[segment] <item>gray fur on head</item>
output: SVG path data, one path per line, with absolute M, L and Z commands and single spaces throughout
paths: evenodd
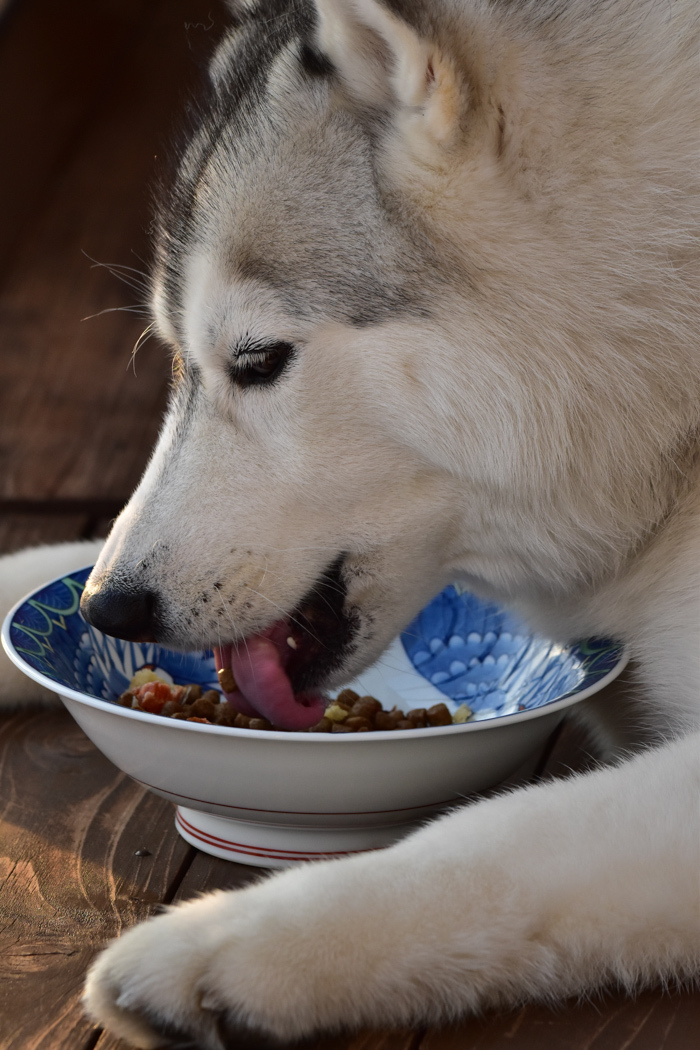
M 216 482 L 202 451 L 206 445 L 227 483 L 216 490 L 221 513 L 245 542 L 232 554 L 215 528 L 201 530 L 195 566 L 184 539 L 175 537 L 152 571 L 161 577 L 176 558 L 178 588 L 193 591 L 224 562 L 231 579 L 264 561 L 259 546 L 276 548 L 278 585 L 264 598 L 288 609 L 329 561 L 343 552 L 358 581 L 348 600 L 366 613 L 365 658 L 369 658 L 442 582 L 457 574 L 478 590 L 519 606 L 560 632 L 625 631 L 619 604 L 599 605 L 598 594 L 627 574 L 667 531 L 695 482 L 700 391 L 697 345 L 698 111 L 689 29 L 681 14 L 648 3 L 605 7 L 574 2 L 382 4 L 372 0 L 263 1 L 225 36 L 215 58 L 212 98 L 189 139 L 162 221 L 154 300 L 158 328 L 176 347 L 188 394 L 178 395 L 153 466 L 137 497 L 139 524 L 123 547 L 124 565 L 157 535 L 174 532 L 153 501 L 174 498 L 170 478 L 188 476 L 202 501 Z M 270 343 L 293 348 L 278 379 L 264 392 L 241 389 L 241 363 Z M 172 591 L 173 637 L 183 645 L 191 629 Z M 232 597 L 242 632 L 265 622 L 265 599 L 247 620 Z M 317 554 L 291 555 L 311 538 Z M 665 33 L 665 52 L 657 51 L 655 31 Z M 412 565 L 409 582 L 398 565 Z

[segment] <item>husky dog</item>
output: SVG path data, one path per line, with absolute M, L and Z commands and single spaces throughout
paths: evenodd
M 111 533 L 85 591 L 84 615 L 108 633 L 185 648 L 215 645 L 221 662 L 236 661 L 246 702 L 289 728 L 309 723 L 320 689 L 350 678 L 373 660 L 431 596 L 453 579 L 522 613 L 540 630 L 562 639 L 607 633 L 626 642 L 638 666 L 638 701 L 633 720 L 652 746 L 580 778 L 534 786 L 452 811 L 386 851 L 298 867 L 248 888 L 184 904 L 124 935 L 91 968 L 84 1000 L 92 1017 L 141 1048 L 180 1038 L 218 1049 L 243 1029 L 287 1039 L 344 1026 L 445 1022 L 476 1008 L 585 993 L 610 981 L 628 987 L 698 975 L 700 961 L 700 17 L 692 0 L 243 0 L 211 66 L 212 96 L 186 146 L 160 227 L 152 299 L 157 328 L 174 349 L 176 377 L 169 416 L 142 482 Z M 610 756 L 634 743 L 622 730 L 631 715 L 597 705 L 599 739 Z M 295 650 L 280 653 L 279 637 L 298 626 Z

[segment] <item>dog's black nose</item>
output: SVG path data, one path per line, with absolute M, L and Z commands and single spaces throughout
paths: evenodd
M 149 590 L 123 590 L 113 584 L 106 583 L 94 590 L 86 588 L 81 599 L 80 610 L 85 620 L 91 625 L 105 634 L 129 641 L 140 642 L 156 642 L 161 628 L 159 613 L 159 601 L 157 595 Z

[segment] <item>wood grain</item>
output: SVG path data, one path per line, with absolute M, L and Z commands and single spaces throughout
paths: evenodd
M 429 1032 L 421 1044 L 421 1050 L 545 1050 L 697 1050 L 700 1030 L 700 998 L 690 995 L 668 995 L 653 989 L 634 999 L 608 996 L 599 1001 L 565 1006 L 555 1010 L 540 1006 L 528 1006 L 508 1014 L 472 1019 L 452 1029 Z
M 96 949 L 123 929 L 148 916 L 168 895 L 169 886 L 192 852 L 174 830 L 172 805 L 147 792 L 120 772 L 98 752 L 64 710 L 20 713 L 0 719 L 0 1045 L 5 1050 L 32 1050 L 39 1047 L 74 1049 L 83 1045 L 93 1028 L 84 1018 L 78 1002 L 85 970 Z M 148 856 L 136 856 L 136 850 L 148 850 Z
M 140 475 L 159 428 L 169 374 L 168 356 L 153 341 L 142 348 L 132 369 L 131 351 L 146 322 L 122 311 L 82 320 L 101 311 L 142 304 L 146 293 L 128 288 L 88 258 L 144 269 L 148 250 L 149 186 L 161 166 L 161 146 L 169 137 L 187 85 L 201 75 L 192 49 L 201 38 L 214 41 L 216 3 L 211 0 L 130 0 L 122 14 L 116 0 L 67 0 L 58 7 L 66 19 L 65 31 L 50 18 L 48 31 L 37 17 L 43 10 L 38 0 L 30 0 L 25 18 L 34 17 L 34 32 L 43 40 L 53 27 L 56 35 L 45 44 L 58 49 L 62 62 L 49 63 L 44 75 L 47 113 L 37 130 L 39 140 L 44 123 L 63 125 L 60 149 L 51 147 L 39 163 L 51 191 L 29 190 L 31 219 L 24 220 L 0 289 L 0 338 L 3 350 L 3 383 L 0 389 L 0 453 L 3 463 L 0 496 L 15 498 L 128 497 Z M 19 11 L 10 21 L 3 45 L 16 56 L 4 87 L 7 98 L 22 97 L 25 63 L 32 67 L 31 34 L 26 41 L 17 28 L 22 22 Z M 69 91 L 68 115 L 63 114 L 65 83 L 64 67 L 75 68 Z M 24 183 L 24 157 L 20 151 L 14 158 L 17 182 Z M 93 55 L 104 56 L 105 45 L 109 53 L 95 75 Z M 74 39 L 71 26 L 76 19 L 82 24 Z M 100 101 L 92 109 L 86 99 Z
M 78 539 L 106 537 L 121 506 L 120 501 L 102 501 L 81 500 L 60 502 L 56 501 L 0 502 L 0 555 L 28 547 L 51 543 L 57 543 Z M 22 508 L 16 511 L 15 506 Z
M 0 936 L 0 1046 L 4 1050 L 94 1050 L 127 1050 L 126 1045 L 92 1028 L 83 1016 L 78 1002 L 85 968 L 102 942 L 147 916 L 159 902 L 185 899 L 213 889 L 240 887 L 263 875 L 261 869 L 232 864 L 195 851 L 176 836 L 171 806 L 128 780 L 98 753 L 64 712 L 20 714 L 0 721 Z M 697 1045 L 700 999 L 692 994 L 668 996 L 652 990 L 635 1001 L 611 997 L 600 1003 L 566 1006 L 556 1011 L 534 1006 L 511 1014 L 469 1020 L 454 1029 L 435 1031 L 362 1032 L 308 1041 L 303 1050 L 526 1050 L 543 1047 L 554 1050 L 689 1050 Z M 549 760 L 553 768 L 576 763 L 574 731 L 564 733 Z M 146 850 L 150 856 L 136 857 L 136 850 Z
M 0 198 L 14 206 L 4 209 L 0 247 L 0 278 L 12 267 L 15 247 L 46 205 L 68 156 L 79 147 L 80 140 L 98 119 L 102 105 L 142 17 L 147 0 L 104 0 L 93 4 L 57 3 L 53 0 L 21 0 L 0 28 L 0 125 L 3 130 L 4 163 L 0 167 Z
M 27 547 L 50 543 L 58 543 L 83 537 L 89 525 L 88 515 L 82 514 L 73 514 L 56 517 L 49 512 L 48 514 L 0 514 L 0 554 L 10 553 Z
M 397 1030 L 393 1031 L 372 1032 L 368 1031 L 331 1036 L 296 1043 L 286 1046 L 279 1043 L 279 1050 L 420 1050 L 422 1043 L 422 1031 Z M 129 1044 L 103 1031 L 95 1045 L 95 1050 L 132 1050 Z M 193 1046 L 182 1050 L 196 1050 Z M 268 1043 L 263 1050 L 269 1050 Z M 234 1045 L 229 1050 L 237 1050 Z M 255 1050 L 251 1045 L 250 1050 Z
M 0 514 L 0 550 L 106 532 L 110 519 L 136 483 L 156 434 L 168 378 L 167 356 L 152 343 L 138 353 L 136 375 L 127 368 L 132 347 L 145 322 L 119 310 L 142 298 L 87 258 L 141 268 L 148 251 L 149 183 L 162 167 L 161 152 L 188 84 L 197 78 L 201 58 L 221 30 L 222 6 L 213 0 L 19 0 L 0 25 L 0 196 L 7 203 L 0 228 L 0 466 Z M 80 1011 L 79 999 L 85 968 L 102 943 L 151 913 L 160 902 L 185 899 L 211 889 L 240 887 L 261 876 L 261 870 L 210 858 L 184 843 L 174 831 L 172 807 L 127 779 L 98 753 L 64 711 L 0 716 L 0 1050 L 128 1050 L 127 1045 L 93 1028 Z M 449 1030 L 354 1033 L 310 1041 L 306 1050 L 691 1050 L 698 1045 L 700 996 L 649 991 L 634 1001 L 612 996 L 593 1004 L 567 1005 L 554 1012 L 538 1006 L 468 1021 Z M 567 726 L 539 774 L 560 775 L 586 766 L 590 745 L 579 731 Z M 115 309 L 86 322 L 80 318 Z
M 289 1047 L 288 1050 L 420 1050 L 422 1043 L 422 1031 L 397 1030 L 380 1032 L 362 1032 L 326 1037 L 310 1041 L 298 1042 Z M 108 1033 L 102 1033 L 95 1045 L 95 1050 L 132 1050 L 128 1043 L 114 1038 Z M 286 1050 L 283 1045 L 279 1043 L 279 1050 Z M 195 1050 L 195 1048 L 187 1047 L 182 1050 Z M 237 1050 L 234 1045 L 229 1050 Z M 264 1049 L 268 1050 L 269 1043 Z

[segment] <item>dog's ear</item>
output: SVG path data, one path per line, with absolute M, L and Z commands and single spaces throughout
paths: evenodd
M 390 112 L 397 123 L 406 125 L 405 130 L 425 136 L 435 144 L 448 145 L 458 130 L 460 114 L 467 103 L 468 87 L 460 78 L 452 62 L 435 41 L 425 36 L 377 0 L 314 0 L 317 13 L 316 39 L 319 50 L 330 60 L 338 75 L 350 102 L 367 110 Z

